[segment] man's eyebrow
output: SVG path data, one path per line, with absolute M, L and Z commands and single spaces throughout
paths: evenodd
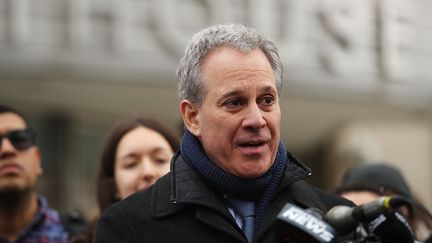
M 271 85 L 263 87 L 260 89 L 260 92 L 277 92 L 276 88 L 273 86 L 269 86 Z
M 241 95 L 244 91 L 240 89 L 234 89 L 224 94 L 220 97 L 217 99 L 217 103 L 219 103 L 226 99 L 230 97 L 237 96 Z M 259 89 L 260 92 L 265 93 L 277 93 L 277 91 L 275 87 L 271 85 L 267 85 L 269 86 L 265 86 Z
M 217 103 L 219 103 L 228 98 L 231 97 L 240 95 L 243 91 L 239 89 L 235 89 L 237 90 L 232 90 L 224 94 L 220 97 L 217 99 Z

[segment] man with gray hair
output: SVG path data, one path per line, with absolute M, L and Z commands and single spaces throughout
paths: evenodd
M 254 29 L 235 24 L 211 26 L 195 34 L 187 47 L 178 67 L 177 76 L 179 81 L 178 92 L 180 99 L 179 107 L 186 130 L 182 139 L 181 148 L 172 159 L 171 172 L 162 178 L 146 191 L 138 193 L 114 205 L 106 210 L 98 224 L 95 242 L 281 242 L 277 230 L 276 216 L 288 201 L 304 208 L 314 207 L 326 211 L 336 204 L 353 205 L 349 202 L 321 191 L 302 181 L 311 174 L 311 170 L 294 158 L 285 148 L 280 138 L 280 126 L 281 114 L 279 102 L 282 86 L 282 65 L 275 45 Z M 292 238 L 283 242 L 296 241 L 300 239 Z

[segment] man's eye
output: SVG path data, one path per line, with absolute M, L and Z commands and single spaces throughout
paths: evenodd
M 242 105 L 242 103 L 240 99 L 231 99 L 227 101 L 224 104 L 229 107 L 237 107 L 241 105 Z
M 275 101 L 275 99 L 271 96 L 266 96 L 262 98 L 261 103 L 265 105 L 272 105 Z

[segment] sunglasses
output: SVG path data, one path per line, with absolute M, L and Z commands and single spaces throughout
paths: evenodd
M 22 151 L 27 149 L 31 147 L 35 144 L 36 136 L 35 131 L 30 128 L 26 128 L 28 129 L 20 130 L 13 130 L 5 134 L 0 134 L 0 148 L 1 150 L 2 139 L 7 138 L 10 142 L 17 150 Z

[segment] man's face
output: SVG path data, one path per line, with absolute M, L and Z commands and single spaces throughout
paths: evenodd
M 264 53 L 258 49 L 248 53 L 244 53 L 228 47 L 220 47 L 207 54 L 202 63 L 206 94 L 202 105 L 198 106 L 186 100 L 181 101 L 180 108 L 186 125 L 189 131 L 199 138 L 208 157 L 216 164 L 227 172 L 243 178 L 255 178 L 264 174 L 272 165 L 276 156 L 280 137 L 280 123 L 281 115 L 274 73 L 270 64 Z
M 21 151 L 14 147 L 8 138 L 3 138 L 0 143 L 0 191 L 5 190 L 21 190 L 34 189 L 36 185 L 37 177 L 42 174 L 42 171 L 40 161 L 40 151 L 34 146 L 33 146 Z M 22 130 L 26 128 L 25 121 L 19 116 L 13 113 L 0 113 L 0 135 L 4 135 L 11 131 L 18 130 Z

